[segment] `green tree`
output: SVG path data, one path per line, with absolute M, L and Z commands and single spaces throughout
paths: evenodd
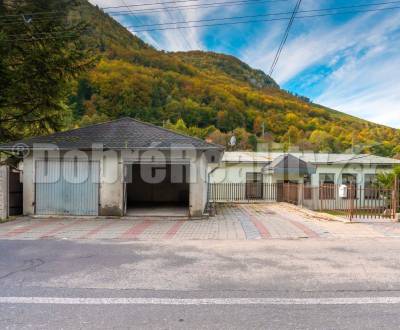
M 71 82 L 80 74 L 92 66 L 94 58 L 89 50 L 85 49 L 80 37 L 85 31 L 87 27 L 84 23 L 71 23 L 68 16 L 69 10 L 78 4 L 71 0 L 37 0 L 15 1 L 11 0 L 3 3 L 1 10 L 3 17 L 0 22 L 0 140 L 7 140 L 26 135 L 38 134 L 60 129 L 70 122 L 72 115 L 71 111 L 66 105 L 67 97 L 70 93 Z M 35 15 L 21 15 L 21 13 L 36 13 L 39 12 L 53 13 L 42 17 Z M 13 18 L 7 20 L 5 16 Z
M 377 174 L 377 185 L 380 187 L 384 189 L 392 189 L 394 185 L 394 182 L 396 177 L 400 179 L 400 166 L 395 166 L 391 172 L 381 172 Z

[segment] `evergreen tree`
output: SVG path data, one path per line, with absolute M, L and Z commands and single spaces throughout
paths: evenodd
M 71 81 L 84 71 L 88 69 L 94 61 L 91 51 L 85 48 L 80 38 L 87 28 L 86 24 L 81 22 L 73 23 L 68 13 L 80 3 L 70 0 L 32 0 L 22 1 L 11 0 L 0 3 L 0 140 L 7 140 L 29 135 L 41 134 L 60 129 L 71 119 L 71 111 L 67 108 L 66 103 Z

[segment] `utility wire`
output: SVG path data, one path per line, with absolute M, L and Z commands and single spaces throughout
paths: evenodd
M 173 30 L 195 28 L 208 27 L 219 26 L 232 25 L 252 23 L 263 22 L 283 21 L 290 20 L 290 17 L 282 17 L 278 18 L 265 19 L 253 20 L 248 20 L 236 22 L 225 22 L 208 24 L 204 24 L 185 26 L 169 27 L 148 29 L 138 30 L 130 30 L 133 32 L 147 32 L 169 30 Z M 339 15 L 344 15 L 361 13 L 368 12 L 376 12 L 390 10 L 400 9 L 400 5 L 395 7 L 391 7 L 376 9 L 369 9 L 353 11 L 338 12 L 334 13 L 329 13 L 310 15 L 296 16 L 296 19 L 311 18 L 323 17 Z
M 173 11 L 180 10 L 180 8 L 186 8 L 187 10 L 194 9 L 212 8 L 222 6 L 234 6 L 242 4 L 246 4 L 255 5 L 259 3 L 287 1 L 289 0 L 236 0 L 234 1 L 228 1 L 213 3 L 202 4 L 186 6 L 181 6 L 165 7 L 142 9 L 129 9 L 124 11 L 114 12 L 104 12 L 112 16 L 121 16 L 139 14 L 144 14 L 159 13 L 168 10 Z M 59 11 L 58 12 L 54 11 L 54 16 L 47 16 L 47 15 L 43 17 L 34 15 L 46 14 L 51 12 L 48 12 L 22 13 L 17 15 L 6 15 L 0 16 L 0 22 L 12 24 L 19 23 L 14 20 L 19 19 L 24 16 L 29 17 L 35 22 L 50 20 L 52 20 L 57 17 L 66 17 L 65 12 Z M 126 7 L 124 6 L 118 6 L 121 7 Z
M 226 22 L 209 24 L 205 24 L 185 26 L 171 27 L 150 29 L 140 30 L 135 30 L 131 32 L 145 32 L 165 30 L 171 30 L 184 29 L 206 27 L 210 27 L 214 26 L 243 24 L 260 22 L 264 22 L 283 21 L 290 20 L 290 17 L 281 17 L 277 18 L 265 19 L 255 20 L 251 20 L 236 22 Z M 366 12 L 377 12 L 389 10 L 395 10 L 400 9 L 400 6 L 393 7 L 389 7 L 376 9 L 365 9 L 354 11 L 348 11 L 332 13 L 325 13 L 310 15 L 297 15 L 296 19 L 312 18 L 332 16 L 339 15 L 345 15 L 361 13 Z M 12 37 L 17 37 L 17 39 L 11 39 L 6 41 L 32 41 L 32 38 L 26 39 L 27 38 L 18 39 L 18 37 L 22 37 L 25 35 L 21 34 L 19 35 L 12 35 Z M 42 32 L 43 35 L 47 34 L 46 32 Z M 57 33 L 56 31 L 52 34 Z
M 132 10 L 133 12 L 138 13 L 150 13 L 164 11 L 165 9 L 176 10 L 181 8 L 190 9 L 199 9 L 208 8 L 229 6 L 241 4 L 250 4 L 255 5 L 263 3 L 285 2 L 289 0 L 237 0 L 233 1 L 229 1 L 209 3 L 194 5 L 186 5 L 172 6 L 161 8 L 136 9 Z M 104 11 L 107 13 L 115 16 L 122 15 L 126 15 L 128 11 Z
M 199 4 L 194 4 L 182 6 L 174 6 L 154 8 L 143 9 L 139 10 L 129 10 L 129 8 L 137 6 L 148 6 L 154 4 L 139 4 L 129 5 L 125 4 L 121 6 L 107 7 L 99 7 L 99 9 L 105 10 L 110 9 L 127 8 L 128 10 L 119 13 L 122 13 L 120 14 L 129 13 L 132 11 L 136 12 L 149 11 L 163 11 L 167 8 L 169 9 L 184 8 L 190 7 L 199 8 L 211 6 L 221 6 L 234 4 L 249 3 L 263 3 L 270 2 L 268 3 L 281 2 L 286 2 L 290 0 L 237 0 L 233 1 L 215 2 Z M 62 10 L 63 11 L 43 11 L 22 13 L 16 14 L 0 15 L 0 19 L 8 19 L 21 17 L 21 15 L 30 16 L 51 16 L 57 14 L 66 14 L 66 11 Z M 195 1 L 201 1 L 199 0 L 187 0 L 183 1 L 172 1 L 161 3 L 156 3 L 162 5 L 168 3 L 173 3 Z M 82 4 L 79 6 L 86 6 L 88 5 Z
M 173 1 L 169 1 L 161 2 L 149 3 L 143 4 L 145 3 L 137 4 L 131 4 L 123 6 L 114 6 L 102 7 L 100 8 L 104 10 L 111 9 L 126 8 L 146 6 L 162 5 L 163 6 L 166 4 L 175 4 L 179 3 L 196 2 L 201 1 L 202 0 L 177 0 Z
M 253 15 L 237 16 L 217 18 L 203 19 L 199 20 L 183 21 L 174 22 L 156 23 L 136 25 L 125 25 L 126 28 L 134 28 L 149 27 L 169 25 L 176 24 L 181 24 L 196 23 L 205 22 L 220 21 L 238 19 L 242 19 L 263 17 L 285 15 L 292 14 L 292 11 L 288 12 L 281 12 L 265 14 Z M 297 14 L 316 12 L 330 11 L 334 10 L 351 9 L 357 8 L 377 6 L 393 4 L 400 4 L 400 0 L 396 1 L 382 2 L 379 3 L 363 4 L 337 7 L 320 9 L 302 10 L 298 10 Z M 22 22 L 11 21 L 13 22 L 7 23 L 8 24 L 21 24 Z M 35 19 L 32 23 L 40 21 L 43 19 Z M 50 20 L 53 18 L 48 18 L 45 20 Z M 5 24 L 0 22 L 0 24 Z M 390 7 L 387 8 L 390 9 Z M 382 9 L 385 10 L 385 8 Z M 131 14 L 134 15 L 134 13 Z
M 273 76 L 272 75 L 279 60 L 280 55 L 285 44 L 287 40 L 289 33 L 294 21 L 296 15 L 298 11 L 301 4 L 302 0 L 298 0 L 296 4 L 289 22 L 284 34 L 283 38 L 280 44 L 270 69 L 269 76 Z
M 141 24 L 142 24 L 140 19 L 138 19 L 140 18 L 136 16 L 134 12 L 130 10 L 130 8 L 127 9 L 131 12 L 131 13 L 134 18 Z M 127 7 L 125 0 L 121 0 L 122 3 Z
M 185 21 L 171 22 L 159 23 L 155 23 L 140 25 L 130 25 L 124 27 L 128 28 L 132 28 L 151 27 L 178 24 L 199 23 L 204 22 L 223 21 L 227 20 L 240 19 L 256 18 L 274 16 L 289 15 L 293 13 L 293 10 L 288 12 L 279 12 L 266 14 L 250 15 L 238 16 L 215 18 L 205 19 Z M 400 1 L 391 1 L 393 2 L 388 2 L 371 5 L 372 4 L 357 5 L 336 7 L 330 8 L 319 9 L 303 10 L 298 10 L 297 14 L 317 12 L 331 11 L 336 10 L 350 9 L 362 7 L 379 5 L 394 4 L 392 3 L 400 4 Z

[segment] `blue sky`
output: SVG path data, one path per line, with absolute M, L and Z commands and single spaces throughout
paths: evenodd
M 400 0 L 373 8 L 398 7 L 392 10 L 296 19 L 275 71 L 273 77 L 283 88 L 309 97 L 316 102 L 353 115 L 390 126 L 400 128 Z M 182 51 L 199 49 L 226 53 L 236 56 L 253 67 L 268 72 L 288 22 L 288 20 L 274 21 L 231 25 L 225 24 L 216 26 L 173 30 L 134 32 L 140 28 L 130 27 L 131 31 L 158 49 L 170 51 Z M 176 10 L 169 7 L 235 1 L 239 0 L 179 0 L 176 4 L 169 0 L 90 0 L 102 7 L 157 3 L 164 2 L 164 4 L 130 7 L 134 14 L 113 16 L 125 26 L 200 20 L 241 16 L 291 12 L 297 0 L 253 0 L 222 6 L 204 8 L 182 7 Z M 353 1 L 335 0 L 303 0 L 300 11 L 341 7 L 345 6 L 391 2 L 383 0 L 357 0 Z M 144 9 L 164 7 L 171 9 L 154 12 L 143 12 Z M 128 11 L 125 7 L 108 11 Z M 258 21 L 272 17 L 259 17 Z M 298 15 L 310 15 L 310 12 Z M 288 17 L 284 15 L 275 17 Z M 203 23 L 191 23 L 197 25 Z

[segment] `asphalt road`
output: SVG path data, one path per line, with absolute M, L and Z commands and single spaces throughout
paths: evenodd
M 308 329 L 313 328 L 336 329 L 360 329 L 397 328 L 400 321 L 400 270 L 399 263 L 400 239 L 319 240 L 222 241 L 148 242 L 119 243 L 42 240 L 36 241 L 0 240 L 0 329 L 102 329 L 126 329 L 139 328 L 162 329 L 188 328 L 221 329 L 261 328 L 278 329 Z

